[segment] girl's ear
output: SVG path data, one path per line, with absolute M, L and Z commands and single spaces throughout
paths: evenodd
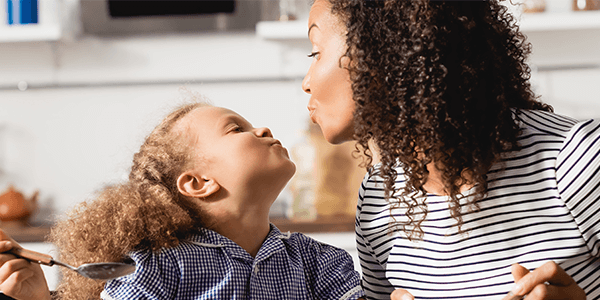
M 179 176 L 177 180 L 177 185 L 179 192 L 186 196 L 196 198 L 206 198 L 212 195 L 217 192 L 220 188 L 220 186 L 214 179 L 203 176 L 197 172 L 191 171 L 186 171 Z

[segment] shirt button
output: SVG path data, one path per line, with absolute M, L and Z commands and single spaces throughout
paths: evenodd
M 255 265 L 253 271 L 255 275 L 257 275 L 259 271 L 259 269 L 258 265 Z

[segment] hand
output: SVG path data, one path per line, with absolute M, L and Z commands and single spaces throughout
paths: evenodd
M 407 291 L 403 289 L 396 289 L 390 296 L 391 300 L 414 300 L 414 297 Z
M 0 291 L 9 296 L 21 300 L 29 300 L 50 299 L 50 295 L 44 274 L 39 264 L 29 262 L 27 260 L 18 258 L 13 255 L 6 252 L 14 248 L 20 248 L 20 246 L 0 229 Z
M 521 299 L 525 294 L 527 300 L 558 299 L 586 300 L 585 292 L 580 288 L 571 276 L 566 273 L 563 269 L 554 262 L 551 261 L 544 264 L 540 267 L 531 272 L 525 268 L 518 264 L 514 264 L 511 270 L 516 284 L 511 291 L 503 300 Z

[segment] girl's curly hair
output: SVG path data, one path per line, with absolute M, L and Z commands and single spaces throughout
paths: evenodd
M 466 182 L 474 184 L 476 197 L 467 204 L 468 208 L 477 209 L 477 200 L 485 196 L 487 190 L 486 173 L 503 152 L 519 149 L 517 139 L 519 128 L 512 116 L 512 109 L 535 109 L 552 111 L 551 107 L 538 101 L 529 84 L 530 72 L 526 59 L 531 49 L 509 11 L 496 0 L 483 1 L 385 0 L 330 0 L 332 11 L 347 27 L 347 55 L 351 62 L 349 67 L 356 110 L 355 115 L 355 137 L 361 149 L 367 149 L 369 140 L 373 139 L 381 154 L 380 172 L 385 182 L 385 193 L 393 207 L 405 207 L 408 222 L 390 224 L 393 230 L 401 228 L 409 238 L 421 239 L 424 233 L 420 226 L 427 214 L 423 185 L 428 177 L 427 165 L 433 162 L 441 172 L 446 194 L 450 196 L 449 209 L 461 232 L 462 209 L 459 203 L 460 186 Z M 406 176 L 406 187 L 399 192 L 394 186 L 397 175 L 395 167 L 402 167 Z M 369 165 L 373 161 L 366 150 Z
M 94 201 L 80 203 L 66 218 L 55 225 L 50 233 L 50 240 L 60 251 L 60 260 L 75 266 L 85 263 L 124 261 L 129 251 L 143 249 L 156 251 L 164 247 L 172 247 L 202 226 L 205 218 L 201 210 L 178 191 L 176 184 L 177 178 L 194 160 L 188 145 L 183 142 L 179 135 L 172 132 L 173 126 L 187 114 L 203 104 L 199 102 L 180 107 L 165 118 L 148 136 L 138 152 L 134 156 L 128 182 L 107 187 L 100 191 L 98 196 Z M 87 279 L 69 270 L 65 270 L 57 291 L 58 299 L 99 299 L 105 281 Z

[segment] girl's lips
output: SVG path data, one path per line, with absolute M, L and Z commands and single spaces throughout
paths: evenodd
M 275 140 L 271 145 L 272 146 L 281 147 L 279 148 L 283 149 L 286 156 L 289 157 L 288 150 L 283 146 L 279 140 Z

